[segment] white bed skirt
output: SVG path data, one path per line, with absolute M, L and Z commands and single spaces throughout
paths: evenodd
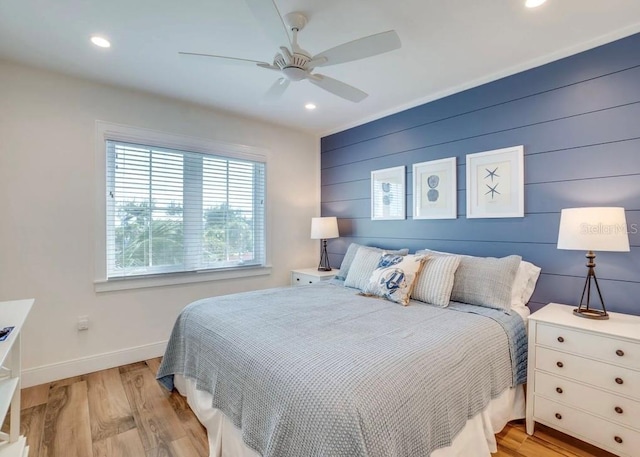
M 495 434 L 501 431 L 508 421 L 525 418 L 525 404 L 523 386 L 505 390 L 498 398 L 491 401 L 485 410 L 467 421 L 466 425 L 454 440 L 452 446 L 439 449 L 431 453 L 431 457 L 486 457 L 497 451 L 497 446 Z M 175 380 L 175 386 L 181 394 L 186 396 L 190 406 L 199 420 L 207 428 L 210 453 L 210 457 L 260 457 L 260 454 L 246 446 L 242 439 L 240 430 L 218 409 L 211 407 L 211 394 L 195 389 L 195 381 L 176 375 Z

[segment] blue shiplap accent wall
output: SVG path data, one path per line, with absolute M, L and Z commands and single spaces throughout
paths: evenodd
M 341 238 L 329 241 L 331 265 L 338 266 L 350 242 L 393 248 L 409 247 L 413 251 L 423 248 L 486 256 L 502 256 L 515 253 L 543 268 L 530 306 L 534 310 L 551 301 L 572 304 L 579 302 L 586 272 L 584 252 L 555 249 L 561 208 L 584 206 L 625 206 L 632 248 L 630 253 L 597 253 L 597 276 L 609 310 L 640 315 L 640 144 L 640 33 L 597 48 L 322 138 L 321 145 L 322 216 L 338 216 Z M 465 154 L 524 144 L 525 156 L 525 217 L 509 219 L 466 219 Z M 458 157 L 458 218 L 454 220 L 412 220 L 412 163 L 452 157 Z M 402 221 L 370 221 L 370 171 L 400 165 L 407 166 L 407 219 Z

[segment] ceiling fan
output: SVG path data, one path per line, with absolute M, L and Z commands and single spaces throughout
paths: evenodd
M 267 102 L 279 99 L 291 82 L 305 80 L 337 96 L 353 102 L 361 102 L 368 94 L 348 84 L 318 73 L 313 73 L 314 68 L 349 62 L 377 55 L 400 48 L 401 42 L 396 32 L 392 30 L 372 35 L 342 44 L 315 55 L 310 54 L 298 45 L 298 34 L 307 24 L 306 16 L 298 12 L 289 13 L 282 18 L 273 0 L 246 0 L 247 4 L 273 42 L 279 46 L 280 51 L 275 55 L 273 63 L 233 57 L 189 52 L 178 52 L 183 55 L 209 57 L 244 62 L 263 68 L 280 72 L 282 76 L 273 84 L 264 97 Z M 288 31 L 290 29 L 292 37 L 290 38 Z

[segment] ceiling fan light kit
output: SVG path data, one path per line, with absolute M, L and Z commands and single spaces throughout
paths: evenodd
M 246 0 L 247 4 L 273 41 L 280 41 L 286 36 L 290 49 L 278 42 L 280 52 L 275 55 L 272 63 L 251 60 L 240 58 L 198 53 L 182 52 L 179 54 L 242 61 L 255 64 L 259 67 L 280 72 L 282 76 L 270 88 L 264 96 L 265 101 L 273 101 L 279 99 L 288 87 L 289 82 L 307 80 L 320 88 L 349 101 L 360 102 L 369 95 L 364 92 L 347 84 L 324 75 L 311 72 L 317 67 L 333 65 L 358 60 L 391 51 L 401 47 L 399 36 L 393 30 L 364 37 L 332 48 L 313 56 L 298 45 L 298 32 L 304 29 L 308 21 L 306 16 L 299 12 L 291 12 L 282 18 L 273 0 Z M 285 26 L 292 32 L 290 38 Z
M 528 8 L 536 8 L 540 6 L 546 2 L 546 0 L 526 0 L 525 2 L 525 6 Z

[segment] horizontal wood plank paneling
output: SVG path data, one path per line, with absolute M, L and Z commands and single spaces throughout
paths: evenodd
M 350 219 L 350 228 L 346 229 L 343 236 L 359 233 L 365 233 L 371 237 L 377 238 L 418 239 L 436 239 L 456 241 L 505 242 L 547 244 L 555 245 L 557 241 L 557 231 L 560 216 L 555 212 L 531 214 L 524 218 L 490 219 L 468 219 L 464 218 L 440 220 L 417 220 L 411 219 L 403 220 L 373 221 L 369 218 Z M 627 211 L 627 223 L 633 233 L 630 236 L 631 245 L 640 247 L 640 241 L 635 227 L 640 227 L 640 211 Z
M 600 144 L 640 138 L 635 120 L 640 116 L 640 102 L 635 101 L 632 103 L 596 111 L 589 111 L 567 117 L 552 116 L 548 120 L 532 124 L 511 122 L 510 127 L 499 129 L 485 125 L 483 130 L 464 131 L 466 124 L 477 123 L 488 124 L 487 114 L 461 117 L 464 122 L 457 122 L 452 126 L 447 120 L 429 125 L 419 129 L 419 135 L 413 129 L 400 132 L 391 142 L 388 136 L 374 141 L 358 143 L 347 147 L 322 154 L 322 173 L 338 166 L 401 154 L 399 158 L 418 159 L 422 156 L 429 160 L 451 156 L 461 156 L 461 163 L 465 163 L 465 154 L 472 153 L 517 143 L 526 145 L 525 155 L 564 149 L 571 149 Z M 379 149 L 378 155 L 371 156 L 372 149 Z M 530 105 L 536 105 L 532 99 Z
M 534 152 L 529 140 L 521 142 L 526 145 L 525 156 L 525 177 L 527 183 L 532 183 L 536 177 L 541 182 L 547 182 L 593 178 L 602 176 L 602 170 L 606 169 L 612 176 L 640 173 L 640 160 L 632 161 L 627 160 L 633 152 L 640 151 L 640 138 L 623 139 L 586 145 L 578 142 L 578 138 L 574 138 L 575 145 L 573 146 Z M 458 182 L 462 184 L 459 188 L 464 188 L 464 178 L 466 157 L 463 155 L 470 152 L 460 148 L 454 150 L 433 148 L 433 150 L 422 150 L 370 158 L 365 161 L 350 163 L 327 170 L 322 175 L 322 183 L 324 187 L 345 182 L 370 178 L 370 170 L 394 167 L 400 157 L 414 164 L 422 161 L 439 159 L 460 154 L 458 162 Z M 580 160 L 573 162 L 571 167 L 557 167 L 556 164 L 567 156 L 573 154 L 575 149 L 579 149 Z M 537 133 L 547 136 L 567 134 L 568 130 L 555 126 L 554 131 L 545 130 Z M 599 122 L 595 122 L 595 127 L 610 136 L 610 130 Z M 526 139 L 513 137 L 512 142 Z M 509 144 L 501 138 L 500 143 Z M 610 119 L 606 122 L 616 122 Z
M 407 247 L 413 251 L 424 248 L 487 256 L 518 254 L 542 267 L 543 271 L 531 303 L 532 310 L 550 301 L 575 304 L 579 299 L 586 272 L 583 252 L 555 249 L 561 208 L 580 206 L 625 206 L 632 250 L 628 253 L 597 253 L 597 273 L 609 310 L 640 314 L 640 307 L 633 298 L 640 294 L 640 93 L 640 33 L 610 44 L 420 106 L 322 139 L 321 182 L 322 216 L 338 216 L 341 238 L 329 241 L 329 254 L 332 265 L 339 265 L 350 242 L 393 248 Z M 525 145 L 525 217 L 509 219 L 466 219 L 466 154 L 514 145 Z M 458 220 L 412 220 L 412 164 L 452 156 L 458 159 Z M 370 221 L 370 171 L 400 165 L 407 166 L 407 221 Z
M 454 116 L 552 90 L 622 71 L 640 65 L 640 35 L 636 35 L 542 66 L 468 90 L 446 97 L 364 125 L 323 138 L 321 143 L 322 151 L 329 151 L 362 141 L 377 138 L 422 124 Z
M 546 274 L 553 274 L 574 276 L 582 278 L 586 273 L 584 252 L 579 251 L 557 250 L 555 243 L 543 243 L 478 241 L 435 239 L 393 239 L 381 238 L 346 238 L 339 244 L 335 241 L 327 245 L 332 265 L 338 265 L 342 262 L 343 249 L 351 242 L 368 245 L 378 245 L 396 249 L 403 248 L 408 248 L 412 251 L 428 248 L 435 250 L 482 256 L 495 256 L 499 257 L 513 254 L 517 254 L 541 267 Z M 631 255 L 621 255 L 617 253 L 602 252 L 597 254 L 596 263 L 599 278 L 604 279 L 631 281 L 637 281 L 640 268 L 640 262 L 639 258 L 640 248 L 632 248 Z M 425 232 L 425 238 L 430 235 Z

